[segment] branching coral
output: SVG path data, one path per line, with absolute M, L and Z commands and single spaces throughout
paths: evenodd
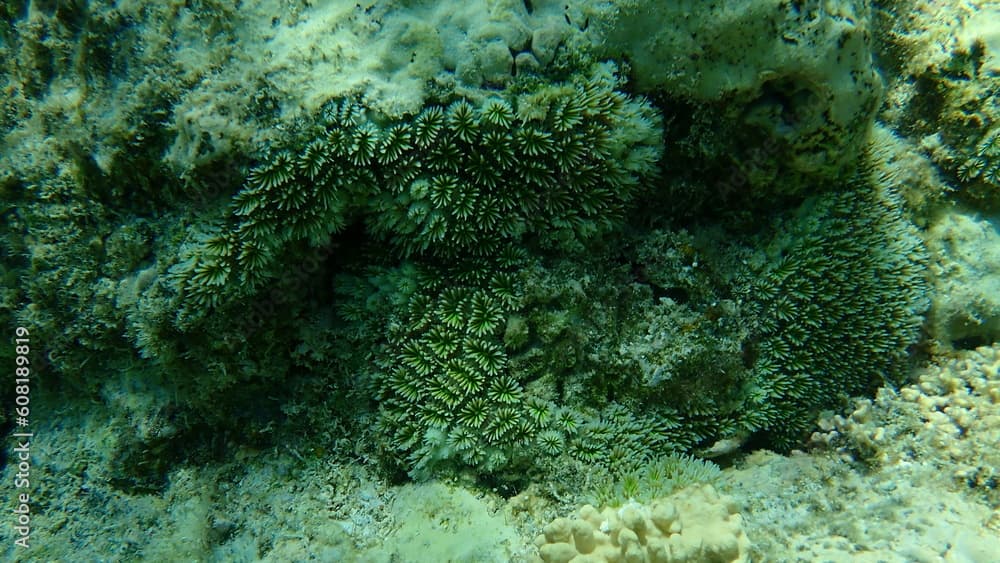
M 996 191 L 1000 191 L 1000 124 L 987 131 L 983 135 L 975 145 L 974 155 L 959 166 L 957 172 L 960 180 L 967 182 L 978 180 L 990 186 Z
M 331 103 L 299 139 L 264 149 L 233 199 L 180 215 L 169 230 L 136 240 L 157 242 L 155 257 L 146 257 L 141 243 L 115 253 L 92 243 L 86 286 L 98 287 L 97 271 L 111 258 L 123 262 L 118 277 L 135 276 L 119 290 L 80 294 L 129 297 L 99 304 L 108 339 L 123 328 L 145 357 L 155 357 L 171 375 L 204 368 L 208 375 L 196 385 L 211 397 L 239 386 L 245 396 L 301 376 L 312 388 L 353 386 L 357 396 L 379 400 L 372 427 L 387 460 L 418 476 L 453 467 L 496 474 L 539 455 L 612 469 L 635 468 L 659 456 L 688 451 L 758 431 L 788 445 L 817 408 L 833 403 L 838 392 L 862 392 L 885 377 L 890 381 L 916 330 L 921 295 L 920 250 L 891 196 L 863 181 L 843 194 L 816 197 L 789 221 L 740 288 L 732 264 L 699 259 L 698 238 L 683 232 L 616 231 L 658 170 L 662 132 L 659 114 L 645 101 L 616 91 L 617 82 L 606 69 L 564 84 L 525 82 L 481 99 L 448 96 L 407 119 L 389 122 L 351 100 Z M 345 252 L 325 257 L 295 279 L 288 267 L 332 247 Z M 39 253 L 33 257 L 47 289 L 61 281 Z M 170 285 L 140 280 L 139 271 L 160 274 L 172 263 Z M 270 299 L 273 306 L 258 320 L 240 314 Z M 134 309 L 125 320 L 111 313 L 122 303 Z M 64 254 L 58 269 L 72 265 Z
M 551 87 L 534 94 L 487 101 L 481 108 L 475 108 L 466 100 L 458 100 L 446 108 L 430 107 L 409 123 L 390 130 L 384 142 L 394 147 L 392 153 L 400 155 L 391 181 L 379 183 L 369 223 L 374 233 L 387 239 L 406 254 L 457 255 L 491 255 L 526 234 L 537 236 L 550 244 L 571 244 L 617 225 L 642 178 L 652 175 L 658 155 L 658 119 L 649 107 L 610 89 L 607 82 L 592 80 L 575 86 Z M 415 161 L 423 164 L 419 172 L 410 168 Z
M 569 247 L 616 226 L 643 183 L 655 173 L 660 148 L 659 117 L 648 105 L 614 90 L 614 80 L 605 74 L 570 85 L 545 86 L 537 92 L 487 100 L 480 108 L 462 98 L 445 107 L 430 106 L 411 120 L 380 126 L 360 107 L 348 101 L 328 107 L 320 131 L 301 146 L 272 151 L 250 173 L 242 190 L 235 196 L 228 216 L 218 228 L 198 236 L 174 271 L 186 305 L 199 307 L 216 305 L 230 294 L 249 295 L 275 273 L 275 262 L 296 240 L 319 246 L 359 215 L 374 236 L 388 241 L 400 255 L 451 258 L 466 256 L 495 256 L 512 243 L 529 235 L 544 245 Z
M 618 264 L 623 242 L 557 259 L 508 252 L 498 257 L 468 257 L 435 263 L 430 259 L 368 278 L 379 289 L 352 291 L 348 316 L 363 322 L 365 304 L 395 302 L 376 317 L 372 330 L 381 331 L 386 345 L 378 352 L 372 376 L 380 398 L 380 425 L 389 455 L 416 476 L 465 465 L 495 475 L 505 469 L 549 466 L 573 460 L 597 471 L 633 472 L 661 456 L 696 451 L 719 453 L 738 446 L 754 433 L 773 446 L 787 448 L 801 440 L 820 409 L 835 406 L 842 397 L 865 393 L 886 382 L 897 383 L 907 366 L 908 346 L 916 341 L 925 305 L 924 250 L 891 185 L 864 172 L 837 192 L 815 197 L 758 234 L 759 251 L 721 231 L 694 235 L 662 230 L 637 235 L 625 253 L 635 264 Z
M 974 208 L 995 211 L 1000 207 L 1000 106 L 997 102 L 1000 89 L 1000 77 L 991 66 L 994 55 L 984 32 L 989 28 L 983 23 L 993 14 L 987 10 L 965 20 L 949 36 L 963 38 L 947 43 L 947 47 L 931 55 L 929 51 L 913 58 L 913 66 L 906 68 L 905 79 L 894 84 L 889 98 L 902 101 L 885 111 L 881 119 L 893 130 L 904 133 L 911 139 L 920 139 L 919 146 L 929 160 L 944 173 L 941 180 L 933 179 L 935 185 L 911 187 L 909 192 L 925 191 L 919 198 L 938 199 L 954 189 L 958 199 Z M 944 32 L 933 25 L 912 24 L 886 36 L 896 49 L 911 50 L 928 38 Z M 917 36 L 923 38 L 911 44 Z
M 379 401 L 379 422 L 385 437 L 383 446 L 413 474 L 424 474 L 445 462 L 492 470 L 511 464 L 516 452 L 528 456 L 532 445 L 555 451 L 555 441 L 572 439 L 572 435 L 545 433 L 552 408 L 546 399 L 525 393 L 524 384 L 539 374 L 509 371 L 504 339 L 510 315 L 521 306 L 521 287 L 513 271 L 523 263 L 526 248 L 577 249 L 594 237 L 620 226 L 628 206 L 657 171 L 661 134 L 658 114 L 645 102 L 615 91 L 616 80 L 603 68 L 591 78 L 489 98 L 482 103 L 460 98 L 445 106 L 430 106 L 411 119 L 385 124 L 351 101 L 328 105 L 317 131 L 299 145 L 272 149 L 250 174 L 222 220 L 194 235 L 173 272 L 185 314 L 253 297 L 271 278 L 281 278 L 281 267 L 309 248 L 326 244 L 349 224 L 364 224 L 371 244 L 389 243 L 385 269 L 344 283 L 341 316 L 364 331 L 381 335 L 385 342 L 367 376 Z M 388 267 L 394 260 L 408 260 L 405 266 Z
M 383 288 L 374 295 L 410 295 L 399 306 L 387 308 L 392 319 L 386 329 L 387 345 L 377 361 L 373 378 L 380 401 L 380 424 L 386 448 L 396 453 L 393 457 L 406 460 L 405 466 L 416 475 L 423 475 L 447 461 L 493 470 L 505 464 L 548 417 L 548 406 L 525 397 L 522 383 L 507 371 L 507 355 L 501 339 L 506 323 L 506 316 L 519 299 L 511 271 L 485 271 L 480 261 L 446 267 L 409 266 L 368 278 Z M 349 316 L 364 323 L 365 315 L 344 311 Z
M 714 484 L 721 473 L 720 467 L 709 461 L 701 460 L 692 456 L 674 454 L 659 457 L 631 471 L 625 471 L 611 479 L 606 479 L 599 482 L 594 493 L 596 504 L 600 506 L 619 506 L 631 501 L 646 503 L 658 497 L 666 496 L 677 490 L 696 483 L 707 484 Z
M 640 466 L 651 458 L 673 452 L 726 453 L 753 435 L 773 447 L 788 448 L 803 440 L 820 409 L 837 406 L 843 397 L 868 393 L 884 383 L 897 384 L 908 367 L 909 346 L 917 341 L 926 301 L 925 251 L 914 227 L 905 218 L 893 186 L 864 172 L 836 192 L 812 198 L 758 235 L 759 252 L 723 233 L 700 232 L 697 238 L 682 232 L 657 231 L 638 236 L 632 267 L 616 267 L 610 256 L 575 257 L 547 269 L 536 266 L 525 271 L 526 299 L 520 314 L 529 336 L 513 349 L 509 366 L 518 373 L 545 374 L 559 383 L 552 396 L 559 409 L 556 420 L 570 414 L 565 429 L 556 424 L 539 436 L 543 450 L 561 448 L 576 460 L 617 469 Z
M 925 276 L 926 252 L 915 228 L 902 215 L 900 198 L 889 187 L 862 175 L 845 191 L 811 199 L 767 247 L 768 263 L 753 274 L 746 297 L 755 303 L 757 323 L 753 384 L 748 393 L 743 424 L 749 430 L 765 430 L 773 444 L 786 448 L 800 440 L 811 425 L 819 408 L 832 406 L 838 398 L 867 393 L 883 383 L 899 384 L 907 366 L 908 347 L 917 341 L 923 314 L 929 305 Z

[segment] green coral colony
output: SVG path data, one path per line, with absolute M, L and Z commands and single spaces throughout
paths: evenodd
M 368 333 L 378 343 L 370 365 L 359 368 L 377 406 L 379 442 L 388 459 L 417 477 L 467 467 L 487 475 L 564 455 L 628 472 L 644 462 L 757 433 L 779 447 L 792 447 L 809 428 L 816 411 L 844 394 L 865 392 L 885 380 L 896 382 L 908 343 L 914 342 L 924 301 L 920 241 L 901 217 L 898 198 L 878 182 L 861 176 L 837 194 L 813 196 L 766 247 L 766 258 L 730 276 L 706 257 L 704 281 L 715 289 L 696 303 L 616 296 L 631 281 L 614 268 L 607 237 L 618 237 L 635 200 L 653 193 L 663 136 L 661 118 L 650 103 L 615 90 L 611 79 L 599 77 L 476 102 L 465 99 L 428 107 L 408 120 L 380 124 L 354 101 L 330 102 L 314 134 L 291 146 L 271 149 L 251 172 L 221 223 L 199 239 L 172 270 L 182 306 L 193 311 L 252 296 L 278 276 L 294 251 L 322 245 L 353 223 L 363 222 L 369 243 L 389 248 L 380 265 L 342 271 L 334 281 L 338 314 L 347 330 Z M 657 352 L 623 354 L 607 319 L 629 321 L 658 313 L 666 319 L 683 308 L 690 320 L 678 325 L 659 319 L 646 329 L 689 343 L 658 366 L 639 365 Z M 583 300 L 572 300 L 550 285 L 572 284 L 573 272 L 553 277 L 545 269 L 575 261 L 607 272 Z M 679 234 L 661 231 L 631 235 L 630 244 L 642 247 Z M 708 303 L 728 295 L 728 326 Z M 607 335 L 582 337 L 572 333 L 582 326 Z M 606 354 L 588 358 L 585 348 L 597 345 Z M 612 297 L 616 302 L 587 302 L 590 297 Z
M 521 80 L 486 97 L 441 99 L 410 116 L 390 120 L 353 99 L 335 99 L 293 138 L 262 149 L 240 189 L 154 242 L 138 234 L 154 220 L 133 215 L 119 238 L 137 237 L 155 248 L 157 276 L 129 277 L 141 259 L 117 268 L 94 263 L 94 271 L 118 272 L 132 290 L 117 306 L 50 323 L 102 291 L 107 279 L 65 277 L 59 257 L 11 266 L 36 270 L 18 319 L 52 332 L 54 368 L 70 375 L 82 361 L 66 350 L 75 343 L 54 333 L 99 318 L 106 328 L 88 346 L 104 352 L 103 366 L 145 362 L 166 387 L 175 386 L 187 416 L 226 425 L 207 405 L 228 401 L 251 406 L 257 392 L 289 393 L 288 404 L 307 411 L 313 433 L 340 424 L 364 437 L 361 447 L 388 467 L 420 477 L 468 472 L 483 479 L 511 480 L 553 472 L 559 464 L 582 462 L 622 477 L 599 496 L 635 496 L 636 479 L 657 483 L 712 475 L 711 468 L 686 455 L 714 451 L 725 442 L 792 448 L 807 434 L 819 410 L 886 382 L 897 382 L 926 307 L 923 248 L 890 184 L 861 167 L 853 180 L 816 191 L 790 211 L 739 223 L 731 233 L 690 235 L 684 226 L 646 220 L 643 207 L 669 208 L 669 127 L 652 101 L 626 93 L 609 66 L 573 72 L 562 82 Z M 963 174 L 995 183 L 995 131 L 986 136 Z M 52 211 L 54 204 L 38 201 L 25 208 L 29 221 Z M 188 374 L 200 372 L 195 391 Z M 266 312 L 249 319 L 245 310 Z

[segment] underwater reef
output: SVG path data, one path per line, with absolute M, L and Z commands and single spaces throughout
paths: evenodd
M 0 321 L 31 332 L 33 423 L 51 436 L 48 453 L 36 452 L 37 496 L 46 502 L 31 557 L 59 559 L 80 512 L 107 511 L 110 531 L 87 554 L 121 560 L 424 560 L 402 541 L 407 511 L 394 497 L 488 519 L 502 509 L 476 507 L 492 494 L 519 526 L 502 547 L 438 538 L 443 558 L 483 561 L 632 557 L 738 561 L 780 556 L 751 514 L 764 503 L 740 487 L 762 457 L 818 451 L 872 465 L 899 457 L 860 427 L 875 419 L 851 409 L 888 408 L 923 373 L 921 393 L 944 393 L 967 384 L 986 412 L 995 407 L 995 369 L 940 385 L 926 371 L 979 347 L 983 359 L 1000 335 L 997 264 L 1000 139 L 996 7 L 948 8 L 925 2 L 673 2 L 323 2 L 253 0 L 238 7 L 214 1 L 151 3 L 0 1 L 0 88 L 0 275 Z M 995 476 L 985 468 L 965 468 L 966 481 L 995 509 Z M 278 524 L 252 515 L 254 502 L 295 502 L 309 495 Z M 303 537 L 266 540 L 269 528 L 313 530 Z M 126 533 L 159 522 L 164 530 L 149 542 Z M 961 33 L 944 31 L 949 17 L 962 22 Z M 0 360 L 14 365 L 15 349 L 4 346 Z M 390 533 L 401 542 L 376 551 Z M 12 413 L 0 419 L 14 433 Z

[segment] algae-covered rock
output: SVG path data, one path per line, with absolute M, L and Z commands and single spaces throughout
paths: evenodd
M 937 216 L 929 228 L 927 235 L 935 286 L 933 303 L 929 316 L 929 329 L 937 343 L 944 349 L 973 347 L 992 343 L 1000 339 L 1000 218 L 958 210 L 950 210 Z
M 610 55 L 624 55 L 630 62 L 637 89 L 720 114 L 722 124 L 730 130 L 728 140 L 723 139 L 706 157 L 716 160 L 730 153 L 735 166 L 743 170 L 752 189 L 783 193 L 817 189 L 789 178 L 789 174 L 810 177 L 812 181 L 831 179 L 851 167 L 863 143 L 881 100 L 882 81 L 873 63 L 871 6 L 867 1 L 851 0 L 836 2 L 786 2 L 779 0 L 712 3 L 689 1 L 664 3 L 650 0 L 629 0 L 600 8 L 595 15 L 595 26 L 606 38 L 600 49 Z M 785 170 L 768 169 L 770 160 L 781 160 Z M 746 151 L 748 141 L 766 154 Z

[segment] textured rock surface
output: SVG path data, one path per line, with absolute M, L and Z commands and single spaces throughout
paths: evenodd
M 686 1 L 665 3 L 654 0 L 628 0 L 599 12 L 595 20 L 599 31 L 607 25 L 605 50 L 610 54 L 624 54 L 631 63 L 638 88 L 644 91 L 661 91 L 702 103 L 723 103 L 740 108 L 739 123 L 763 131 L 774 142 L 788 147 L 784 151 L 796 171 L 830 178 L 853 158 L 869 127 L 881 97 L 881 81 L 872 62 L 870 6 L 866 1 L 818 2 L 796 2 L 747 0 L 721 3 Z
M 991 343 L 1000 340 L 1000 218 L 961 210 L 950 210 L 940 215 L 931 225 L 927 233 L 928 247 L 932 257 L 930 266 L 935 286 L 932 309 L 929 319 L 929 328 L 938 345 L 946 348 L 960 348 Z
M 744 528 L 753 541 L 754 561 L 846 561 L 906 563 L 916 561 L 960 561 L 991 563 L 1000 546 L 996 538 L 1000 525 L 1000 513 L 938 478 L 935 467 L 922 464 L 903 464 L 867 472 L 853 460 L 822 453 L 784 457 L 761 451 L 750 456 L 728 475 L 728 482 L 719 488 L 737 500 L 744 516 Z

